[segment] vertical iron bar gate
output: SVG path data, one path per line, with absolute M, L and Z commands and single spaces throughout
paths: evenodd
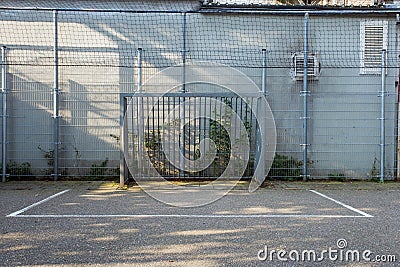
M 256 119 L 256 115 L 252 111 L 259 111 L 260 102 L 257 100 L 262 97 L 262 91 L 258 94 L 249 94 L 244 99 L 233 93 L 184 93 L 180 92 L 163 94 L 151 93 L 121 94 L 121 100 L 124 116 L 122 124 L 123 146 L 126 164 L 124 168 L 129 167 L 130 175 L 134 178 L 140 178 L 151 179 L 158 175 L 164 178 L 176 179 L 181 177 L 190 178 L 216 179 L 225 171 L 231 159 L 231 131 L 238 131 L 238 129 L 231 126 L 231 112 L 237 114 L 246 126 L 245 131 L 238 134 L 247 136 L 250 142 L 250 156 L 244 173 L 240 173 L 239 169 L 233 172 L 231 178 L 245 177 L 251 178 L 254 173 L 256 159 L 260 157 L 260 149 L 257 148 L 259 125 Z M 184 111 L 185 119 L 183 127 L 180 121 L 168 120 L 168 116 L 181 115 L 182 107 L 182 102 L 186 102 Z M 216 150 L 208 153 L 203 140 L 209 137 L 213 142 Z M 208 157 L 209 163 L 206 168 L 200 169 L 200 163 L 194 162 L 201 157 Z M 216 105 L 213 100 L 223 103 L 232 110 Z M 182 147 L 180 136 L 184 136 L 184 149 Z M 125 182 L 128 177 L 126 175 L 121 183 Z M 143 110 L 140 116 L 138 110 Z M 210 115 L 216 119 L 209 119 Z M 127 174 L 125 169 L 121 173 Z M 178 145 L 179 149 L 173 150 Z M 233 169 L 238 167 L 233 165 Z M 186 169 L 190 166 L 190 170 Z

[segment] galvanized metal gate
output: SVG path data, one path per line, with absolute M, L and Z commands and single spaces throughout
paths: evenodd
M 147 93 L 125 94 L 121 95 L 121 106 L 122 152 L 121 156 L 125 158 L 125 164 L 122 174 L 125 180 L 129 178 L 138 179 L 142 178 L 149 179 L 159 176 L 171 179 L 215 179 L 227 174 L 225 178 L 234 179 L 245 177 L 249 178 L 253 176 L 260 154 L 259 125 L 255 114 L 260 108 L 262 93 L 256 94 L 249 94 L 245 97 L 239 96 L 234 93 L 167 93 L 163 94 L 153 93 Z M 249 144 L 249 151 L 242 150 L 233 154 L 234 147 L 246 147 L 245 141 Z M 237 127 L 234 116 L 242 123 L 242 127 Z

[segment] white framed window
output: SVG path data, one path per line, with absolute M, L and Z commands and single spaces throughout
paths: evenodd
M 361 63 L 360 74 L 381 74 L 381 63 L 382 51 L 383 49 L 387 50 L 388 44 L 388 21 L 361 21 L 360 38 L 360 43 L 361 47 L 360 52 Z

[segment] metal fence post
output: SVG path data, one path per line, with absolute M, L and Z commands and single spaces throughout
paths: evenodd
M 262 168 L 256 168 L 259 166 L 255 166 L 255 171 L 254 175 L 259 183 L 264 180 L 267 174 L 265 168 L 265 148 L 266 136 L 261 136 L 259 132 L 266 133 L 266 119 L 264 115 L 265 111 L 265 105 L 261 105 L 263 104 L 262 98 L 258 97 L 257 100 L 257 113 L 259 126 L 259 130 L 256 126 L 256 135 L 255 158 L 255 162 L 258 162 L 258 164 L 262 164 Z M 262 48 L 262 71 L 261 75 L 262 77 L 261 86 L 261 90 L 264 98 L 267 96 L 266 87 L 266 74 L 267 50 Z
M 381 88 L 380 95 L 381 99 L 380 112 L 380 182 L 384 182 L 385 174 L 384 175 L 385 169 L 385 93 L 386 95 L 385 89 L 385 85 L 386 63 L 386 50 L 382 50 L 381 59 Z
M 1 49 L 1 75 L 2 83 L 1 81 L 2 101 L 2 182 L 6 182 L 6 178 L 7 154 L 7 80 L 6 57 L 6 48 L 4 45 Z
M 59 174 L 58 170 L 59 152 L 58 145 L 59 147 L 59 73 L 58 50 L 58 11 L 54 9 L 53 14 L 54 38 L 54 42 L 53 46 L 54 52 L 53 58 L 54 62 L 54 71 L 53 106 L 53 117 L 54 121 L 53 128 L 53 155 L 54 159 L 53 170 L 54 180 L 57 181 Z
M 181 89 L 182 93 L 185 93 L 186 87 L 185 85 L 186 67 L 186 28 L 186 12 L 182 13 L 182 50 L 181 54 L 182 60 L 182 87 Z
M 308 130 L 308 100 L 308 94 L 309 94 L 307 81 L 308 69 L 308 28 L 309 14 L 305 12 L 304 19 L 304 45 L 303 50 L 304 55 L 303 84 L 303 89 L 301 93 L 303 97 L 303 114 L 302 118 L 303 124 L 303 141 L 302 145 L 303 151 L 303 166 L 302 171 L 303 181 L 307 181 L 308 177 L 307 159 L 308 145 L 308 138 L 307 134 Z
M 142 157 L 143 157 L 143 130 L 144 125 L 143 116 L 143 100 L 142 96 L 139 96 L 138 99 L 138 171 L 141 172 L 143 171 Z M 138 48 L 137 51 L 137 91 L 139 94 L 142 93 L 142 48 Z
M 180 113 L 181 121 L 180 125 L 181 129 L 180 130 L 182 131 L 180 137 L 181 138 L 180 143 L 181 147 L 180 152 L 180 172 L 181 176 L 184 176 L 185 162 L 185 133 L 184 129 L 185 121 L 185 99 L 186 98 L 182 97 L 180 102 Z M 186 91 L 186 84 L 185 86 L 186 80 L 186 26 L 186 14 L 184 11 L 182 14 L 182 50 L 181 54 L 182 60 L 182 83 L 181 92 L 183 95 Z
M 125 183 L 125 178 L 127 175 L 127 165 L 125 155 L 127 154 L 126 145 L 127 141 L 126 134 L 126 130 L 125 130 L 127 126 L 126 121 L 126 115 L 125 117 L 127 104 L 126 98 L 124 94 L 120 94 L 120 137 L 121 135 L 120 142 L 120 175 L 119 188 L 123 188 Z

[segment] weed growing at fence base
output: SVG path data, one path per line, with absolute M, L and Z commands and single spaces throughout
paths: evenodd
M 32 180 L 36 179 L 31 169 L 31 164 L 28 162 L 19 163 L 15 162 L 8 162 L 6 168 L 6 172 L 8 176 L 8 180 L 18 180 L 16 181 L 23 180 Z M 2 167 L 0 167 L 0 172 L 2 172 Z
M 301 173 L 301 169 L 302 163 L 301 161 L 297 161 L 295 158 L 286 156 L 284 155 L 276 154 L 272 165 L 267 177 L 267 179 L 272 180 L 289 180 L 289 181 L 293 180 L 293 181 L 302 179 L 300 175 Z
M 119 177 L 119 168 L 112 168 L 108 167 L 108 164 L 109 160 L 107 157 L 106 159 L 98 164 L 94 163 L 91 167 L 89 171 L 89 175 L 88 180 L 117 180 Z

